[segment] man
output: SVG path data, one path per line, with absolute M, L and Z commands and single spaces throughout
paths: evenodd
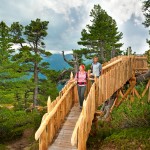
M 102 71 L 102 67 L 101 63 L 98 62 L 98 58 L 96 55 L 93 59 L 93 61 L 91 67 L 91 76 L 95 77 L 96 75 L 97 78 L 101 75 Z

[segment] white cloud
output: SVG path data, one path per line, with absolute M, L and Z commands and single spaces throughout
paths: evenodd
M 119 25 L 122 24 L 127 21 L 133 16 L 131 15 L 134 15 L 142 21 L 143 21 L 144 17 L 142 11 L 142 0 L 105 0 L 107 1 L 102 1 L 100 2 L 104 9 L 106 9 L 106 10 L 109 14 L 110 15 L 116 20 Z
M 0 19 L 6 21 L 6 23 L 10 24 L 14 21 L 18 21 L 24 25 L 28 24 L 32 20 L 38 18 L 49 21 L 49 35 L 46 40 L 48 50 L 49 49 L 56 49 L 61 51 L 63 49 L 69 50 L 73 49 L 78 48 L 77 41 L 79 40 L 81 31 L 86 25 L 86 24 L 90 22 L 90 16 L 89 18 L 90 10 L 93 8 L 94 4 L 100 4 L 108 13 L 111 16 L 116 20 L 120 31 L 124 32 L 124 38 L 123 40 L 125 44 L 124 49 L 126 45 L 132 46 L 131 40 L 130 36 L 130 31 L 134 30 L 138 27 L 137 33 L 133 32 L 136 38 L 138 35 L 138 40 L 142 41 L 140 44 L 144 49 L 148 47 L 146 43 L 147 33 L 148 31 L 143 28 L 145 27 L 141 25 L 144 19 L 143 14 L 141 9 L 142 5 L 142 0 L 22 0 L 24 1 L 18 0 L 14 0 L 8 1 L 4 0 L 0 0 L 1 4 L 0 7 Z M 130 19 L 134 20 L 130 26 L 130 28 L 126 28 Z M 138 47 L 134 44 L 133 45 L 134 49 L 137 49 Z M 133 43 L 137 42 L 133 41 L 137 39 L 133 38 L 132 37 Z

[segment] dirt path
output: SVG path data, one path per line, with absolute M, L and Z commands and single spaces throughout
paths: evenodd
M 29 150 L 32 144 L 34 144 L 28 139 L 33 135 L 31 134 L 35 134 L 34 133 L 32 129 L 29 129 L 25 130 L 22 137 L 20 137 L 20 139 L 15 140 L 8 144 L 7 147 L 8 150 Z

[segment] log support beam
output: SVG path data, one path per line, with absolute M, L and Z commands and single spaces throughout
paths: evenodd
M 124 94 L 120 101 L 118 101 L 118 103 L 116 105 L 118 108 L 119 106 L 126 98 L 132 91 L 134 88 L 136 84 L 136 79 L 137 78 L 133 77 L 129 80 L 130 85 L 126 92 Z

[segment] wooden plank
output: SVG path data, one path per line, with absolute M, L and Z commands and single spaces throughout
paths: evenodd
M 104 76 L 103 81 L 104 79 L 103 90 L 103 97 L 105 102 L 106 98 L 106 73 L 102 76 Z
M 147 84 L 145 89 L 144 90 L 142 94 L 142 96 L 143 98 L 148 89 L 150 85 L 150 79 Z
M 53 150 L 54 147 L 66 149 L 71 148 L 69 149 L 74 149 L 76 148 L 72 146 L 71 143 L 71 139 L 74 128 L 77 121 L 79 117 L 81 111 L 80 110 L 78 105 L 76 105 L 78 104 L 74 105 L 70 111 L 70 112 L 66 118 L 65 121 L 62 126 L 59 132 L 56 137 L 56 138 L 50 146 L 49 145 L 49 150 Z M 70 115 L 71 113 L 71 117 Z
M 65 149 L 63 147 L 56 145 L 58 146 L 54 145 L 56 146 L 53 146 L 47 150 L 63 150 L 61 149 L 65 150 L 77 150 L 77 148 L 76 147 L 68 148 L 65 147 Z
M 101 92 L 102 96 L 101 94 L 102 100 L 103 103 L 104 101 L 104 91 L 105 93 L 104 84 L 105 84 L 104 79 L 104 74 L 101 76 L 102 80 L 102 85 L 101 90 L 102 88 L 102 94 Z
M 118 63 L 122 61 L 122 58 L 119 59 L 101 68 L 104 70 Z
M 45 129 L 42 133 L 39 139 L 39 149 L 42 150 L 46 150 L 48 147 L 48 141 L 47 136 L 48 138 L 46 127 Z M 44 120 L 47 116 L 49 114 L 45 114 L 42 119 L 43 122 Z
M 141 97 L 137 90 L 134 88 L 134 91 L 136 95 L 140 100 L 141 98 Z
M 148 98 L 148 102 L 150 102 L 150 88 L 149 86 Z
M 99 82 L 99 98 L 98 105 L 100 106 L 102 103 L 102 77 L 100 75 Z

